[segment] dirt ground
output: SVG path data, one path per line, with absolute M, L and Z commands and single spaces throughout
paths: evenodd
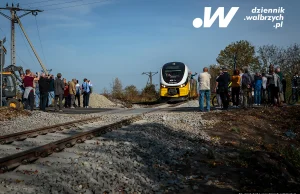
M 203 115 L 204 120 L 215 120 L 218 122 L 213 126 L 208 127 L 204 130 L 213 138 L 213 143 L 203 142 L 198 146 L 205 146 L 208 151 L 189 155 L 181 159 L 185 161 L 185 165 L 177 166 L 173 168 L 188 177 L 193 177 L 186 181 L 190 188 L 190 192 L 184 193 L 223 193 L 246 192 L 300 192 L 300 152 L 299 148 L 300 114 L 300 106 L 292 106 L 294 107 L 270 108 L 258 108 L 246 110 L 233 110 L 221 112 L 210 112 Z
M 12 120 L 10 119 L 21 116 L 29 116 L 31 115 L 30 112 L 29 112 L 25 110 L 17 110 L 12 108 L 4 107 L 0 107 L 0 121 Z
M 300 106 L 290 106 L 292 107 L 272 108 L 257 108 L 246 110 L 239 109 L 227 111 L 205 113 L 202 117 L 206 120 L 215 120 L 216 124 L 212 126 L 208 126 L 203 129 L 213 138 L 211 142 L 198 141 L 199 147 L 203 147 L 203 151 L 196 153 L 187 153 L 184 157 L 176 159 L 181 161 L 179 165 L 167 167 L 169 171 L 178 174 L 184 175 L 186 184 L 182 191 L 175 192 L 178 193 L 218 193 L 222 194 L 240 192 L 293 192 L 295 193 L 300 191 L 300 139 L 299 135 L 300 127 Z M 31 114 L 26 111 L 17 111 L 13 109 L 5 108 L 0 108 L 0 121 L 7 120 L 17 116 L 24 116 Z M 166 188 L 165 193 L 175 193 Z

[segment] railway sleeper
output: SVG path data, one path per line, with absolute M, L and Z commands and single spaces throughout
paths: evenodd
M 14 140 L 12 139 L 7 139 L 2 141 L 1 140 L 1 144 L 10 144 L 14 142 Z
M 25 156 L 19 157 L 9 161 L 2 163 L 2 165 L 0 167 L 0 174 L 9 171 L 13 170 L 20 166 L 20 165 L 25 164 L 31 163 L 37 160 L 39 158 L 33 154 L 34 155 L 27 156 L 29 155 Z
M 48 134 L 48 131 L 42 131 L 37 133 L 40 135 L 44 135 Z
M 71 141 L 69 143 L 68 141 L 65 145 L 65 147 L 70 148 L 74 146 L 75 144 L 75 142 Z
M 84 143 L 85 141 L 86 140 L 80 138 L 76 140 L 76 143 Z
M 67 125 L 63 126 L 64 129 L 68 129 L 72 128 L 72 125 Z
M 38 161 L 38 157 L 29 157 L 21 161 L 21 164 L 24 165 L 35 162 L 37 159 Z
M 0 160 L 1 167 L 0 165 L 0 173 L 4 173 L 8 171 L 16 168 L 22 164 L 26 164 L 36 160 L 41 157 L 46 157 L 50 155 L 54 152 L 59 152 L 65 149 L 65 148 L 69 148 L 73 147 L 76 143 L 82 143 L 86 140 L 90 140 L 91 139 L 95 136 L 99 136 L 109 131 L 120 128 L 126 125 L 128 125 L 135 121 L 139 120 L 142 117 L 136 117 L 126 120 L 124 120 L 115 124 L 112 124 L 108 126 L 103 128 L 100 130 L 98 129 L 85 135 L 79 136 L 73 139 L 70 139 L 64 142 L 64 141 L 57 143 L 53 144 L 53 143 L 26 151 L 25 152 L 10 156 L 7 158 L 3 158 L 4 162 Z M 36 135 L 34 136 L 39 136 L 36 134 L 31 134 L 31 136 Z M 5 143 L 8 143 L 5 141 L 4 139 Z
M 37 133 L 33 133 L 33 134 L 28 135 L 28 138 L 35 138 L 39 135 Z
M 40 153 L 40 157 L 44 158 L 52 154 L 54 152 L 50 149 L 45 150 L 44 152 Z
M 23 141 L 28 138 L 27 134 L 26 136 L 20 136 L 15 139 L 17 141 Z
M 60 152 L 64 150 L 66 148 L 63 146 L 58 146 L 52 149 L 54 150 L 52 151 L 56 152 Z

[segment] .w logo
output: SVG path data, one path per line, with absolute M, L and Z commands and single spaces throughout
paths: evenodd
M 229 11 L 225 18 L 224 15 L 224 7 L 219 7 L 213 15 L 211 17 L 211 7 L 205 7 L 204 10 L 204 21 L 200 18 L 195 18 L 193 21 L 193 26 L 196 28 L 200 28 L 204 23 L 204 28 L 210 28 L 217 18 L 219 17 L 219 27 L 222 28 L 226 28 L 229 24 L 235 15 L 239 8 L 240 7 L 232 7 Z

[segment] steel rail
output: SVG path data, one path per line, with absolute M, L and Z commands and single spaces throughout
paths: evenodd
M 134 122 L 143 118 L 139 115 L 128 119 L 123 120 L 107 125 L 88 131 L 79 133 L 63 139 L 53 142 L 49 143 L 45 145 L 34 148 L 5 157 L 0 159 L 0 173 L 4 173 L 10 170 L 17 168 L 18 166 L 30 163 L 42 157 L 46 157 L 50 155 L 54 152 L 59 152 L 67 148 L 73 147 L 77 143 L 82 143 L 93 138 L 93 137 L 97 137 L 110 131 L 129 125 Z
M 120 121 L 114 123 L 99 127 L 95 129 L 89 131 L 83 132 L 78 133 L 69 137 L 56 141 L 49 143 L 45 145 L 30 149 L 25 151 L 10 155 L 6 157 L 0 159 L 0 174 L 1 174 L 16 168 L 21 165 L 27 164 L 33 162 L 38 159 L 42 157 L 46 157 L 50 155 L 54 152 L 59 152 L 67 148 L 73 147 L 77 143 L 82 143 L 86 140 L 92 139 L 93 137 L 97 137 L 108 132 L 131 124 L 132 123 L 142 119 L 144 115 L 153 112 L 159 111 L 161 109 L 153 109 L 128 119 L 124 119 Z M 92 119 L 87 119 L 81 122 L 85 122 Z
M 24 140 L 28 138 L 33 138 L 38 136 L 39 135 L 44 135 L 48 133 L 53 133 L 57 131 L 62 131 L 63 129 L 67 129 L 73 127 L 77 127 L 77 126 L 82 124 L 86 124 L 90 122 L 95 122 L 101 119 L 103 117 L 99 116 L 101 117 L 95 117 L 79 120 L 64 123 L 48 126 L 39 128 L 25 131 L 16 133 L 8 134 L 9 135 L 0 136 L 0 144 L 7 144 L 11 143 L 15 141 L 20 141 Z
M 83 119 L 68 122 L 49 126 L 34 129 L 15 133 L 10 134 L 2 136 L 0 136 L 0 145 L 7 144 L 9 144 L 15 141 L 22 141 L 28 138 L 32 138 L 36 137 L 40 135 L 45 135 L 49 133 L 53 133 L 57 131 L 61 131 L 65 129 L 68 129 L 73 127 L 77 127 L 81 125 L 93 122 L 96 122 L 102 119 L 102 116 L 97 116 L 99 117 L 94 117 Z M 127 110 L 122 110 L 115 112 L 113 112 L 113 114 L 118 113 L 120 113 L 132 110 L 134 109 Z
M 63 139 L 56 141 L 34 148 L 25 151 L 10 155 L 6 157 L 0 159 L 0 174 L 1 174 L 16 168 L 21 165 L 27 164 L 33 162 L 42 157 L 46 157 L 50 155 L 54 152 L 59 152 L 67 148 L 73 147 L 76 143 L 83 143 L 87 140 L 89 140 L 95 137 L 98 137 L 108 132 L 131 124 L 132 123 L 142 119 L 144 115 L 150 113 L 155 112 L 160 110 L 164 110 L 163 108 L 160 108 L 147 111 L 131 118 L 126 119 L 110 124 L 93 129 L 85 132 L 81 132 Z M 47 127 L 45 127 L 44 132 L 42 128 L 38 129 L 41 131 L 37 132 L 36 130 L 30 131 L 21 132 L 24 139 L 24 133 L 32 135 L 38 133 L 46 133 L 46 130 L 52 130 L 52 133 L 56 129 L 61 129 L 62 125 L 65 127 L 72 127 L 76 124 L 83 123 L 87 123 L 94 120 L 101 119 L 101 115 L 100 117 L 88 118 L 89 119 L 80 120 L 76 123 L 72 122 L 65 123 Z M 13 137 L 13 134 L 10 135 Z

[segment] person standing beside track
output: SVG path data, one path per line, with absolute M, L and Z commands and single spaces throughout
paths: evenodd
M 211 76 L 208 72 L 208 68 L 206 67 L 203 68 L 203 73 L 200 73 L 198 78 L 199 86 L 199 95 L 200 93 L 199 100 L 199 105 L 200 111 L 204 112 L 204 95 L 206 99 L 206 109 L 209 113 L 210 109 L 210 82 Z
M 69 89 L 70 101 L 70 105 L 71 107 L 69 108 L 75 108 L 74 105 L 75 101 L 76 89 L 75 85 L 76 79 L 71 79 L 73 80 L 69 82 Z
M 240 87 L 241 77 L 239 72 L 240 71 L 236 69 L 235 71 L 234 69 L 234 74 L 231 78 L 232 83 L 231 87 L 232 85 L 232 100 L 234 108 L 237 108 L 239 105 L 239 101 Z
M 78 102 L 77 101 L 77 106 L 80 107 L 80 98 L 82 89 L 80 85 L 78 80 L 76 80 L 76 86 L 75 84 L 76 90 L 75 100 L 76 102 L 76 98 Z M 75 102 L 73 103 L 75 104 Z
M 48 76 L 43 73 L 41 78 L 39 79 L 39 83 L 40 99 L 40 109 L 41 111 L 45 111 L 46 110 L 47 102 L 47 100 L 49 95 L 48 91 L 49 93 L 50 81 L 49 76 Z
M 62 107 L 63 107 L 62 103 L 64 92 L 64 84 L 63 80 L 61 80 L 62 75 L 63 74 L 59 73 L 58 72 L 57 77 L 54 81 L 54 90 L 55 94 L 54 103 L 55 111 L 57 111 L 57 100 L 59 100 L 59 111 L 62 111 Z
M 295 95 L 296 101 L 297 102 L 298 102 L 298 98 L 299 98 L 297 90 L 300 88 L 300 75 L 299 77 L 298 72 L 295 72 L 293 77 L 291 81 L 292 87 L 292 94 Z
M 222 99 L 223 109 L 221 110 L 228 110 L 229 102 L 229 96 L 228 85 L 230 81 L 230 76 L 228 72 L 226 67 L 224 67 L 222 68 L 223 72 L 222 75 L 221 75 L 217 78 L 218 86 L 220 93 L 221 101 Z
M 31 69 L 27 69 L 25 72 L 26 75 L 23 78 L 23 83 L 25 90 L 23 96 L 25 107 L 25 109 L 27 109 L 29 105 L 31 111 L 33 111 L 34 105 L 34 94 L 33 85 L 33 81 L 38 81 L 40 77 L 40 75 L 37 76 L 39 77 L 35 77 L 31 71 L 29 70 Z
M 262 82 L 262 77 L 259 72 L 256 72 L 255 76 L 254 77 L 254 105 L 260 106 L 261 102 L 261 98 Z
M 220 108 L 222 103 L 220 95 L 220 93 L 218 85 L 219 83 L 216 81 L 215 91 L 216 93 L 217 98 L 217 102 L 219 106 L 219 107 L 216 108 Z M 217 80 L 219 76 L 223 74 L 223 73 L 220 69 L 219 74 L 216 78 L 216 79 Z
M 89 104 L 89 103 L 90 87 L 87 79 L 86 78 L 82 81 L 84 81 L 82 85 L 83 97 L 83 104 L 84 108 L 88 108 Z
M 48 108 L 51 104 L 52 106 L 52 102 L 53 100 L 55 95 L 54 92 L 55 94 L 54 89 L 54 77 L 52 74 L 50 77 L 49 89 L 48 102 Z
M 267 74 L 263 73 L 262 74 L 262 102 L 265 103 L 268 101 L 267 96 L 267 79 L 265 75 Z
M 249 105 L 250 107 L 251 102 L 249 101 L 250 99 L 250 95 L 252 95 L 252 86 L 253 80 L 251 75 L 250 74 L 248 69 L 246 68 L 245 67 L 244 73 L 242 77 L 242 82 L 243 98 L 243 108 L 245 108 L 246 109 Z

